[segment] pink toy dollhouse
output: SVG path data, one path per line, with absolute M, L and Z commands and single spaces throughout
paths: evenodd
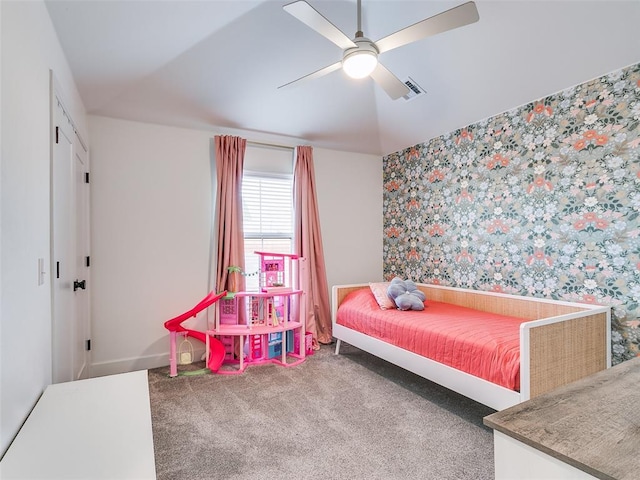
M 217 313 L 213 329 L 207 331 L 207 352 L 210 347 L 209 336 L 215 336 L 224 346 L 224 354 L 223 367 L 216 372 L 220 374 L 235 374 L 242 373 L 247 365 L 271 362 L 284 366 L 294 366 L 304 361 L 306 356 L 312 353 L 310 334 L 305 333 L 305 321 L 304 292 L 300 285 L 301 270 L 304 266 L 304 260 L 296 255 L 261 252 L 254 252 L 260 257 L 259 266 L 259 291 L 230 293 L 219 300 Z

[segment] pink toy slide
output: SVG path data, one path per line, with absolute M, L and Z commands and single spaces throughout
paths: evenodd
M 176 345 L 176 338 L 178 333 L 186 332 L 186 335 L 190 336 L 206 344 L 206 334 L 202 332 L 185 328 L 181 324 L 189 318 L 194 317 L 200 312 L 217 302 L 221 298 L 225 296 L 228 292 L 216 293 L 212 291 L 195 306 L 190 310 L 172 319 L 168 320 L 164 323 L 164 327 L 170 332 L 170 377 L 174 377 L 178 375 L 177 370 Z M 210 336 L 210 354 L 207 360 L 207 366 L 212 372 L 217 372 L 222 364 L 225 354 L 225 349 L 223 344 L 216 338 Z

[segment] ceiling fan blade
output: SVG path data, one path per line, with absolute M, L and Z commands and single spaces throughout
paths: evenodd
M 305 1 L 301 0 L 283 6 L 283 9 L 290 14 L 331 41 L 342 49 L 357 47 L 356 44 L 350 39 L 340 30 L 321 14 Z
M 430 36 L 450 30 L 473 23 L 479 20 L 479 15 L 475 3 L 471 1 L 430 17 L 410 26 L 396 32 L 375 42 L 380 53 L 417 41 Z
M 333 64 L 318 70 L 312 73 L 299 78 L 295 80 L 285 84 L 278 87 L 278 89 L 290 86 L 297 83 L 318 78 L 333 72 L 341 68 L 342 61 L 340 61 Z
M 379 63 L 378 64 L 375 69 L 370 75 L 373 80 L 380 85 L 391 98 L 395 100 L 409 93 L 409 88 L 383 65 Z

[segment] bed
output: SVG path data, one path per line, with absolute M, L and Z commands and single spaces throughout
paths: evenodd
M 427 297 L 425 311 L 400 312 L 394 309 L 381 310 L 368 284 L 334 286 L 332 290 L 332 319 L 337 355 L 343 341 L 490 407 L 497 410 L 504 409 L 611 366 L 610 307 L 591 305 L 425 284 L 417 284 Z M 479 345 L 464 343 L 474 337 L 483 338 Z M 496 336 L 487 326 L 491 324 L 501 332 Z M 483 371 L 475 371 L 476 364 L 482 364 Z

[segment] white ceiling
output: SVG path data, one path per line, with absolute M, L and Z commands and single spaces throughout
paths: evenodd
M 46 4 L 67 57 L 87 111 L 92 114 L 226 133 L 235 129 L 300 139 L 318 147 L 381 155 L 391 153 L 640 61 L 640 0 L 630 1 L 504 1 L 476 0 L 480 21 L 382 54 L 381 62 L 401 79 L 411 76 L 428 94 L 409 101 L 390 99 L 371 79 L 350 80 L 340 71 L 284 90 L 276 87 L 340 60 L 340 49 L 284 11 L 281 6 L 291 1 L 188 1 L 46 0 Z M 416 22 L 465 2 L 363 0 L 363 31 L 373 41 Z M 307 0 L 313 6 L 351 38 L 356 30 L 356 1 Z

